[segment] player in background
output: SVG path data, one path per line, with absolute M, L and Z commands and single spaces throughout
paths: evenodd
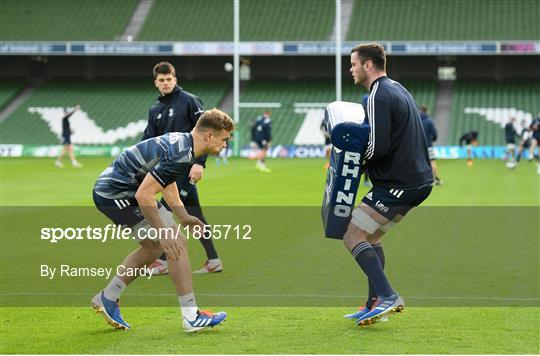
M 376 322 L 390 314 L 401 311 L 404 307 L 404 301 L 389 283 L 384 271 L 385 257 L 381 241 L 382 237 L 412 209 L 422 203 L 429 195 L 432 189 L 433 179 L 425 137 L 415 101 L 409 92 L 401 85 L 386 76 L 386 56 L 383 48 L 379 43 L 356 46 L 351 52 L 351 73 L 355 84 L 364 86 L 370 92 L 367 104 L 367 115 L 371 130 L 364 159 L 367 163 L 373 188 L 364 196 L 361 203 L 352 213 L 352 217 L 343 239 L 346 247 L 368 279 L 369 293 L 366 304 L 357 312 L 345 316 L 356 320 L 356 325 L 368 325 Z
M 253 131 L 253 138 L 259 150 L 257 159 L 256 169 L 263 172 L 268 173 L 272 171 L 266 167 L 265 160 L 267 155 L 267 151 L 271 145 L 272 135 L 272 122 L 270 117 L 271 113 L 268 109 L 262 115 L 258 116 L 254 124 Z
M 143 135 L 142 140 L 158 136 L 170 132 L 190 132 L 195 126 L 200 116 L 204 112 L 202 101 L 196 96 L 184 90 L 178 85 L 175 68 L 169 62 L 160 62 L 153 67 L 154 84 L 159 92 L 158 98 L 149 110 L 148 123 Z M 195 160 L 189 172 L 189 179 L 178 179 L 176 183 L 182 200 L 189 214 L 197 217 L 207 225 L 207 221 L 202 212 L 197 189 L 195 184 L 202 178 L 207 157 L 203 155 Z M 195 274 L 204 273 L 221 272 L 223 268 L 222 264 L 210 235 L 199 240 L 205 249 L 207 259 L 201 269 L 194 271 Z M 149 267 L 154 269 L 153 274 L 164 274 L 168 271 L 165 253 Z
M 330 166 L 330 162 L 329 161 L 330 159 L 332 146 L 331 141 L 330 135 L 327 129 L 326 123 L 324 119 L 323 119 L 322 123 L 321 121 L 320 129 L 324 137 L 325 141 L 324 145 L 326 162 L 324 166 L 325 171 L 326 169 L 327 171 Z
M 71 141 L 72 130 L 71 129 L 69 119 L 74 113 L 80 109 L 80 105 L 76 105 L 70 112 L 68 108 L 64 108 L 64 115 L 62 119 L 62 143 L 63 147 L 61 152 L 55 161 L 55 165 L 60 168 L 63 168 L 63 158 L 66 153 L 68 153 L 73 167 L 77 167 L 78 168 L 83 166 L 76 160 L 74 154 L 74 150 Z
M 515 151 L 515 138 L 519 135 L 515 129 L 515 124 L 516 120 L 515 117 L 511 117 L 507 123 L 504 128 L 505 134 L 506 149 L 504 157 L 504 160 L 508 160 L 506 166 L 511 169 L 516 168 Z
M 519 163 L 521 159 L 524 150 L 529 150 L 529 149 L 531 145 L 531 134 L 530 127 L 527 121 L 528 120 L 522 120 L 521 124 L 522 128 L 520 135 L 520 142 L 518 147 L 518 151 L 516 157 L 516 163 Z M 529 157 L 529 161 L 532 161 L 533 157 L 531 154 Z
M 539 117 L 533 120 L 530 126 L 531 134 L 531 143 L 529 151 L 530 153 L 530 158 L 534 157 L 536 159 L 537 169 L 537 174 L 540 174 L 540 152 L 538 152 L 535 156 L 535 149 L 540 146 L 540 115 L 539 113 Z
M 198 310 L 193 291 L 191 270 L 187 247 L 186 239 L 177 225 L 170 210 L 177 216 L 183 226 L 204 228 L 203 222 L 188 212 L 180 198 L 176 182 L 179 177 L 188 176 L 194 161 L 207 154 L 216 154 L 223 149 L 234 128 L 234 123 L 228 115 L 216 109 L 204 113 L 190 133 L 171 132 L 155 138 L 148 139 L 126 149 L 100 174 L 93 188 L 93 197 L 96 207 L 115 224 L 131 228 L 133 236 L 139 239 L 139 247 L 125 258 L 119 268 L 125 272 L 115 275 L 104 290 L 95 295 L 92 301 L 92 307 L 102 314 L 109 324 L 116 328 L 127 330 L 131 328 L 121 315 L 118 301 L 122 292 L 138 276 L 127 272 L 141 270 L 157 259 L 164 251 L 167 255 L 170 277 L 175 287 L 181 309 L 183 327 L 185 332 L 193 332 L 220 324 L 228 316 L 223 312 L 215 314 Z M 145 238 L 152 227 L 160 232 L 158 239 Z M 155 198 L 159 192 L 170 207 L 169 211 Z M 192 233 L 194 237 L 197 229 L 193 229 Z
M 437 140 L 437 131 L 435 126 L 432 120 L 428 114 L 428 109 L 426 105 L 422 105 L 419 113 L 421 120 L 424 132 L 428 147 L 428 152 L 433 174 L 435 181 L 435 185 L 442 185 L 443 181 L 439 177 L 435 154 L 433 146 L 433 142 Z
M 478 144 L 478 135 L 479 135 L 477 131 L 470 131 L 465 133 L 460 137 L 459 142 L 459 146 L 463 146 L 464 142 L 466 144 L 467 154 L 467 166 L 472 167 L 473 165 L 473 157 L 472 146 L 477 146 Z

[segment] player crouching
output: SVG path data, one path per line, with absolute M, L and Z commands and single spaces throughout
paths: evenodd
M 221 111 L 214 109 L 204 113 L 190 133 L 173 132 L 143 141 L 128 148 L 115 159 L 111 166 L 103 171 L 94 185 L 93 196 L 96 207 L 116 224 L 132 228 L 133 236 L 142 237 L 147 236 L 148 229 L 153 228 L 160 232 L 167 231 L 158 240 L 140 239 L 138 248 L 126 257 L 122 263 L 127 269 L 146 267 L 155 261 L 164 251 L 168 258 L 169 274 L 176 290 L 183 318 L 183 327 L 185 332 L 193 332 L 218 325 L 228 316 L 225 312 L 213 313 L 199 310 L 195 300 L 192 283 L 192 274 L 187 249 L 186 238 L 179 230 L 171 214 L 156 198 L 156 194 L 161 192 L 165 200 L 184 227 L 198 225 L 204 228 L 203 223 L 197 218 L 188 214 L 180 198 L 175 182 L 177 178 L 187 176 L 195 158 L 208 154 L 217 155 L 226 145 L 234 128 L 234 123 L 228 115 Z M 118 302 L 123 291 L 137 276 L 116 275 L 105 288 L 92 299 L 92 307 L 102 314 L 109 324 L 116 328 L 127 330 L 131 327 L 121 315 Z

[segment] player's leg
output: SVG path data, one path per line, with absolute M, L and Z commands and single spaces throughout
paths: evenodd
M 259 169 L 260 171 L 268 173 L 272 171 L 270 169 L 266 167 L 266 160 L 268 147 L 268 143 L 265 141 L 263 141 L 263 146 L 260 151 L 259 162 L 260 162 L 259 167 Z
M 64 143 L 61 151 L 59 155 L 55 161 L 55 165 L 58 167 L 63 168 L 63 163 L 62 161 L 64 156 L 68 151 L 68 145 Z
M 177 226 L 173 224 L 174 235 L 178 237 L 177 242 L 181 245 L 180 255 L 177 259 L 173 260 L 169 258 L 168 261 L 169 275 L 175 287 L 181 309 L 183 320 L 183 328 L 185 332 L 195 332 L 210 327 L 216 326 L 226 319 L 227 315 L 225 312 L 212 313 L 207 311 L 202 311 L 198 308 L 193 290 L 192 273 L 188 253 L 186 239 Z
M 262 166 L 261 155 L 262 157 L 262 151 L 264 147 L 264 143 L 263 145 L 262 141 L 257 141 L 255 142 L 256 148 L 256 158 L 257 160 L 255 169 L 258 170 L 260 170 Z
M 357 263 L 367 276 L 375 291 L 379 302 L 375 308 L 359 317 L 357 321 L 357 325 L 367 325 L 376 322 L 382 317 L 402 309 L 404 304 L 403 301 L 391 286 L 383 270 L 382 265 L 377 253 L 369 241 L 379 234 L 382 236 L 381 232 L 376 231 L 391 221 L 363 202 L 360 206 L 353 211 L 352 218 L 343 239 L 346 246 L 349 250 Z
M 539 145 L 540 137 L 533 137 L 532 141 L 531 139 L 530 158 L 532 161 L 533 157 L 535 158 L 537 166 L 537 174 L 540 174 L 540 149 L 539 147 L 539 152 L 535 153 L 536 148 L 540 146 Z M 540 136 L 540 135 L 534 135 L 536 136 Z
M 535 139 L 533 138 L 531 138 L 531 141 L 529 147 L 529 161 L 532 161 L 534 157 L 534 153 L 536 146 L 537 143 Z
M 430 161 L 431 163 L 432 170 L 436 185 L 442 185 L 443 183 L 442 179 L 439 176 L 438 167 L 435 159 L 434 159 Z
M 207 259 L 201 269 L 194 271 L 195 274 L 221 272 L 223 268 L 222 262 L 219 258 L 218 254 L 214 245 L 214 241 L 211 236 L 210 231 L 207 231 L 203 237 L 199 239 L 206 253 Z M 189 214 L 198 218 L 206 225 L 209 225 L 203 213 L 199 199 L 196 187 L 189 192 L 189 193 L 186 197 L 182 197 L 182 200 Z
M 74 148 L 72 144 L 69 144 L 68 147 L 69 156 L 73 167 L 82 167 L 82 166 L 76 159 L 74 153 Z
M 157 243 L 150 240 L 141 240 L 139 248 L 126 257 L 122 263 L 117 269 L 118 274 L 113 277 L 104 290 L 95 295 L 92 301 L 92 307 L 102 314 L 109 324 L 116 328 L 126 330 L 130 328 L 129 324 L 122 317 L 118 303 L 121 294 L 124 290 L 138 275 L 133 273 L 122 275 L 126 269 L 134 271 L 153 261 L 162 252 L 161 247 Z M 100 211 L 117 225 L 133 227 L 134 232 L 147 226 L 146 222 L 138 209 L 137 202 L 133 199 L 128 199 L 116 200 L 104 198 L 94 192 L 93 197 L 95 205 Z M 138 236 L 135 232 L 134 236 Z
M 115 328 L 127 330 L 130 329 L 130 325 L 124 320 L 121 314 L 118 302 L 122 293 L 130 283 L 138 277 L 138 273 L 126 273 L 129 271 L 139 271 L 158 257 L 162 250 L 158 243 L 148 240 L 144 240 L 140 242 L 140 247 L 125 258 L 121 265 L 117 269 L 118 274 L 114 276 L 104 290 L 94 296 L 92 300 L 92 307 L 105 318 L 108 323 Z
M 472 153 L 472 146 L 473 145 L 469 144 L 467 146 L 467 164 L 469 167 L 473 166 Z
M 524 149 L 524 141 L 522 140 L 519 145 L 518 148 L 516 156 L 516 162 L 519 163 L 521 159 L 522 154 Z

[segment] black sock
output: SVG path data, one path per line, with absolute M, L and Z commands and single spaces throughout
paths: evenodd
M 368 279 L 369 289 L 367 302 L 366 300 L 366 307 L 371 309 L 377 300 L 377 293 L 371 279 Z M 384 271 L 385 263 L 385 257 L 381 242 L 377 244 L 373 245 L 372 246 L 378 257 L 382 268 Z
M 384 273 L 378 256 L 374 248 L 366 240 L 356 245 L 352 250 L 352 254 L 358 264 L 362 269 L 372 283 L 377 295 L 385 297 L 389 296 L 395 293 L 388 281 Z

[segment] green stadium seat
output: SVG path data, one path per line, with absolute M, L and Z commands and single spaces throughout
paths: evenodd
M 0 109 L 2 109 L 6 106 L 8 102 L 14 98 L 24 87 L 26 83 L 25 79 L 3 79 L 0 83 Z
M 456 40 L 534 40 L 540 38 L 540 2 L 535 0 L 477 0 L 473 1 L 461 0 L 406 0 L 355 0 L 352 19 L 347 36 L 348 41 L 385 40 L 397 41 Z
M 331 34 L 334 20 L 334 0 L 276 0 L 272 1 L 260 0 L 250 0 L 240 2 L 240 37 L 242 41 L 284 41 L 288 40 L 323 41 L 327 40 Z M 233 17 L 233 1 L 197 0 L 185 0 L 180 3 L 174 0 L 156 0 L 137 38 L 142 41 L 232 41 L 234 36 Z
M 506 80 L 502 81 L 488 80 L 458 80 L 455 85 L 450 120 L 450 132 L 449 143 L 458 144 L 459 139 L 464 132 L 473 129 L 479 129 L 479 142 L 483 145 L 505 145 L 503 128 L 512 114 L 508 111 L 499 111 L 499 122 L 490 121 L 483 113 L 466 113 L 466 108 L 489 109 L 518 109 L 516 117 L 518 121 L 516 125 L 519 129 L 521 118 L 534 118 L 540 110 L 540 85 L 532 80 Z
M 0 13 L 0 32 L 2 41 L 58 41 L 81 40 L 114 40 L 122 34 L 130 19 L 138 2 L 137 0 L 117 0 L 113 1 L 101 0 L 88 1 L 84 0 L 2 0 L 2 5 Z

